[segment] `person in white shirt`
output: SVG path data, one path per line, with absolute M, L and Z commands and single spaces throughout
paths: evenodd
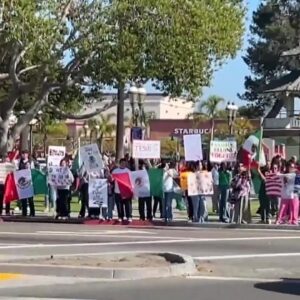
M 175 186 L 174 183 L 174 179 L 178 177 L 178 173 L 175 168 L 175 164 L 176 163 L 172 162 L 168 165 L 170 166 L 166 165 L 163 177 L 163 189 L 164 193 L 163 206 L 163 214 L 165 218 L 165 221 L 168 222 L 172 221 L 173 217 L 172 212 L 172 201 L 174 197 L 174 190 Z
M 74 177 L 71 171 L 67 165 L 67 161 L 64 159 L 60 162 L 60 166 L 63 170 L 66 175 L 65 176 L 65 183 L 59 186 L 57 186 L 57 207 L 56 205 L 57 210 L 57 214 L 56 219 L 62 218 L 63 219 L 67 219 L 69 214 L 68 209 L 68 200 L 70 192 L 70 187 L 71 185 L 74 181 Z
M 115 201 L 117 208 L 118 212 L 118 216 L 119 222 L 123 222 L 125 215 L 128 222 L 132 222 L 132 198 L 128 199 L 123 199 L 121 195 L 119 186 L 117 181 L 115 179 L 114 195 L 115 193 Z M 131 172 L 127 167 L 127 162 L 124 158 L 122 159 L 121 159 L 119 163 L 119 167 L 114 169 L 112 172 L 113 176 L 115 174 L 121 174 L 128 173 L 131 182 L 132 188 L 133 186 L 131 176 Z M 125 214 L 124 212 L 125 209 Z

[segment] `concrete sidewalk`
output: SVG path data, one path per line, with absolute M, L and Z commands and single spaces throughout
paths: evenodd
M 259 224 L 259 218 L 253 218 L 253 223 L 249 224 L 244 224 L 224 223 L 218 222 L 218 216 L 209 216 L 209 222 L 203 224 L 186 222 L 188 220 L 181 218 L 176 218 L 172 223 L 166 223 L 162 220 L 144 221 L 134 219 L 132 223 L 126 222 L 126 221 L 121 223 L 116 220 L 110 221 L 104 221 L 96 219 L 79 219 L 73 216 L 69 219 L 65 220 L 56 220 L 51 216 L 41 215 L 34 217 L 25 217 L 18 215 L 13 216 L 0 216 L 0 222 L 7 222 L 39 223 L 43 223 L 76 224 L 95 225 L 104 226 L 109 226 L 113 225 L 118 226 L 125 226 L 133 228 L 147 227 L 151 228 L 156 227 L 166 227 L 173 228 L 177 227 L 190 228 L 214 228 L 239 229 L 237 228 L 245 229 L 282 230 L 300 230 L 300 226 L 291 225 L 285 224 L 281 225 L 271 224 Z

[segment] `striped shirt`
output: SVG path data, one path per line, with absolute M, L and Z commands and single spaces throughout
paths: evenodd
M 272 173 L 266 173 L 265 176 L 266 180 L 265 182 L 266 194 L 269 196 L 275 196 L 279 197 L 281 195 L 282 185 L 282 180 L 280 176 L 277 176 L 280 174 Z

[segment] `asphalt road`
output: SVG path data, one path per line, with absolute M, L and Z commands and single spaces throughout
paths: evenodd
M 23 299 L 17 297 L 34 297 L 38 299 L 48 298 L 125 300 L 140 299 L 201 299 L 232 299 L 273 299 L 298 299 L 300 294 L 300 231 L 221 229 L 181 228 L 166 227 L 160 228 L 139 228 L 54 224 L 0 223 L 0 299 Z M 87 256 L 126 251 L 133 252 L 139 251 L 160 252 L 170 251 L 189 255 L 194 258 L 198 266 L 199 274 L 189 277 L 132 281 L 108 281 L 99 279 L 95 270 L 81 267 L 65 269 L 60 266 L 49 268 L 39 266 L 34 264 L 24 265 L 24 260 L 41 257 L 83 255 Z

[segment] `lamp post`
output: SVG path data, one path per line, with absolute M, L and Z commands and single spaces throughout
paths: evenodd
M 145 100 L 146 94 L 146 90 L 142 86 L 138 87 L 134 85 L 132 85 L 129 90 L 129 95 L 130 103 L 132 111 L 133 124 L 136 128 L 136 130 L 141 133 L 140 134 L 136 134 L 142 139 L 143 139 L 143 131 L 145 123 L 145 116 L 143 108 L 143 105 Z M 139 160 L 135 159 L 135 168 L 137 171 L 138 167 L 138 161 Z M 131 140 L 135 137 L 131 128 Z M 136 103 L 137 101 L 137 105 L 136 107 Z
M 134 126 L 138 126 L 143 127 L 145 122 L 145 116 L 143 108 L 143 105 L 147 94 L 145 88 L 141 86 L 137 88 L 135 85 L 134 85 L 130 87 L 129 92 L 130 106 L 131 104 L 133 122 Z
M 228 103 L 226 109 L 228 113 L 228 123 L 230 135 L 232 136 L 234 132 L 234 126 L 236 118 L 238 107 L 238 106 L 234 104 L 234 102 L 233 101 L 231 105 L 229 101 Z
M 176 152 L 175 156 L 176 162 L 179 162 L 180 160 L 180 148 L 179 137 L 178 137 L 171 135 L 171 141 L 174 141 L 176 138 Z
M 89 127 L 87 123 L 86 122 L 83 126 L 84 131 L 85 141 L 87 138 L 87 134 Z
M 40 125 L 42 121 L 41 117 L 43 113 L 41 110 L 37 112 L 37 118 L 33 118 L 29 123 L 29 151 L 32 156 L 33 146 L 33 128 L 39 123 Z

